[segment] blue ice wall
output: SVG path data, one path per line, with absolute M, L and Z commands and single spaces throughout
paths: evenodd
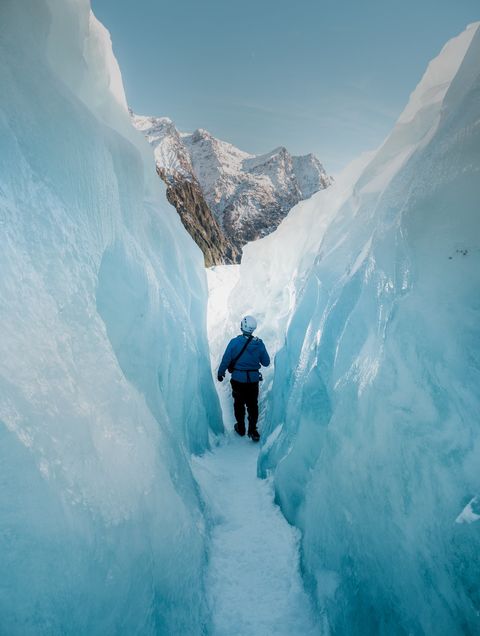
M 211 433 L 222 431 L 220 412 L 209 369 L 205 311 L 207 295 L 202 256 L 166 201 L 148 145 L 130 125 L 122 84 L 107 31 L 95 20 L 85 0 L 4 0 L 0 10 L 0 338 L 0 634 L 199 634 L 209 627 L 202 585 L 205 556 L 204 522 L 186 454 L 205 450 Z
M 302 556 L 306 579 L 334 634 L 382 635 L 431 634 L 449 636 L 480 633 L 480 517 L 477 496 L 480 491 L 480 47 L 479 25 L 474 25 L 447 45 L 430 67 L 390 137 L 359 174 L 322 236 L 296 295 L 285 340 L 276 357 L 274 378 L 263 429 L 264 446 L 258 463 L 261 475 L 273 474 L 277 499 L 288 519 L 303 531 Z M 286 239 L 281 226 L 264 247 L 276 245 L 269 253 L 272 259 L 283 251 L 278 242 Z M 289 235 L 294 244 L 302 232 L 302 212 L 294 212 L 299 231 Z M 270 290 L 269 298 L 275 303 L 281 285 Z M 247 258 L 254 260 L 255 246 Z

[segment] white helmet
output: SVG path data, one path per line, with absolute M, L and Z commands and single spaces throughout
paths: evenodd
M 242 332 L 248 334 L 252 334 L 256 328 L 257 326 L 257 322 L 255 318 L 253 316 L 247 315 L 242 319 L 241 324 L 241 328 Z

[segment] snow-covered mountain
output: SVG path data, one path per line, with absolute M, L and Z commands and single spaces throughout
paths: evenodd
M 210 264 L 239 261 L 242 247 L 248 242 L 265 236 L 273 232 L 293 206 L 330 185 L 331 181 L 319 160 L 312 154 L 301 156 L 292 156 L 283 146 L 263 155 L 249 154 L 224 141 L 217 139 L 206 130 L 198 129 L 191 134 L 179 132 L 172 121 L 165 117 L 138 116 L 132 113 L 132 119 L 136 128 L 143 132 L 153 147 L 158 172 L 170 188 L 194 187 L 200 191 L 211 213 L 213 221 L 202 205 L 203 217 L 194 229 L 203 236 L 205 242 L 212 243 L 210 232 L 217 234 L 219 229 L 224 238 L 224 245 L 220 246 L 221 258 L 205 249 L 205 245 L 199 244 Z M 191 208 L 188 212 L 190 219 L 188 229 L 193 237 L 191 220 L 199 215 Z M 185 214 L 178 210 L 183 219 Z

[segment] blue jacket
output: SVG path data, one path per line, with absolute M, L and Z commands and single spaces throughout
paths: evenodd
M 241 382 L 259 382 L 259 366 L 269 366 L 270 362 L 270 357 L 262 340 L 254 336 L 235 365 L 235 369 L 232 374 L 231 379 Z M 222 358 L 218 373 L 219 376 L 224 376 L 227 369 L 230 363 L 240 352 L 246 341 L 247 337 L 242 334 L 232 339 L 229 343 Z

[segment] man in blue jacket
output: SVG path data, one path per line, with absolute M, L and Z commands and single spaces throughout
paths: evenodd
M 270 363 L 270 357 L 262 340 L 252 335 L 257 326 L 255 318 L 251 316 L 245 316 L 241 322 L 241 328 L 242 334 L 232 339 L 227 346 L 218 370 L 217 378 L 220 382 L 224 380 L 226 369 L 230 371 L 236 423 L 234 427 L 236 432 L 241 436 L 245 436 L 245 406 L 248 411 L 248 435 L 253 441 L 258 442 L 260 438 L 257 428 L 258 414 L 258 400 L 260 375 L 259 370 L 261 365 L 267 367 Z

